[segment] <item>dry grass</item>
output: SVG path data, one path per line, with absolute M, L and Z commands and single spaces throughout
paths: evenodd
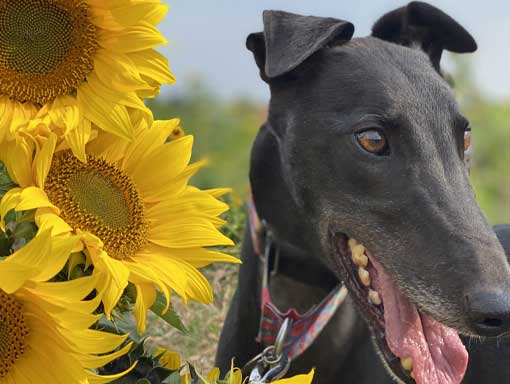
M 169 325 L 151 313 L 149 317 L 148 330 L 150 335 L 149 344 L 155 347 L 161 347 L 179 352 L 183 358 L 193 364 L 202 372 L 207 372 L 214 366 L 214 359 L 221 329 L 237 282 L 237 265 L 222 265 L 207 268 L 204 272 L 211 284 L 215 293 L 214 301 L 210 305 L 206 305 L 190 302 L 186 308 L 180 300 L 175 300 L 173 304 L 188 330 L 188 334 L 184 334 Z

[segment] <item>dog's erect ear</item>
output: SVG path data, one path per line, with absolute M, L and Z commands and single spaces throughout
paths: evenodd
M 443 49 L 458 53 L 467 53 L 476 51 L 477 45 L 474 39 L 459 23 L 439 9 L 429 4 L 417 1 L 409 3 L 406 7 L 400 8 L 388 13 L 379 19 L 372 28 L 372 35 L 381 39 L 393 42 L 410 47 L 418 47 L 428 54 L 435 69 L 440 73 L 440 61 Z
M 264 32 L 249 35 L 246 44 L 248 49 L 253 52 L 255 60 L 261 71 L 262 78 L 267 81 L 287 73 L 294 69 L 319 50 L 329 45 L 338 44 L 350 40 L 354 32 L 354 25 L 348 22 L 332 18 L 325 18 L 310 16 L 303 16 L 280 11 L 264 11 L 263 15 L 264 25 Z

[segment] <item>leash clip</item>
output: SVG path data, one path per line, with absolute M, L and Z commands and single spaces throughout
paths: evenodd
M 248 382 L 250 384 L 266 384 L 279 379 L 286 374 L 290 366 L 290 360 L 288 356 L 284 351 L 284 344 L 290 332 L 292 324 L 292 320 L 290 318 L 286 318 L 280 328 L 274 344 L 265 348 L 264 351 L 251 360 L 247 365 L 255 364 L 255 365 L 250 374 Z

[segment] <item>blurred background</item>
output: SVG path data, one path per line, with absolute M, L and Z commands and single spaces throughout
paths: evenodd
M 169 60 L 177 81 L 175 85 L 163 87 L 161 95 L 149 103 L 157 119 L 180 117 L 185 131 L 195 135 L 194 156 L 196 160 L 206 158 L 210 160 L 210 166 L 195 177 L 194 184 L 204 188 L 227 186 L 234 187 L 233 206 L 225 231 L 239 243 L 244 222 L 243 201 L 248 191 L 248 166 L 251 144 L 261 123 L 265 120 L 269 92 L 265 84 L 260 80 L 250 52 L 245 49 L 244 42 L 249 33 L 262 30 L 261 12 L 265 9 L 280 9 L 303 14 L 334 17 L 352 21 L 356 27 L 355 37 L 369 34 L 372 24 L 384 13 L 407 3 L 403 1 L 387 0 L 354 1 L 320 0 L 169 0 L 170 12 L 160 27 L 170 43 L 161 50 Z M 510 2 L 502 1 L 480 2 L 447 0 L 430 2 L 457 19 L 477 40 L 480 49 L 475 54 L 464 56 L 446 55 L 443 66 L 455 81 L 455 88 L 464 113 L 471 120 L 474 147 L 472 179 L 479 201 L 491 224 L 510 223 L 510 75 L 510 51 L 507 47 L 510 36 Z M 186 337 L 173 331 L 155 319 L 151 331 L 154 343 L 176 349 L 193 362 L 205 368 L 212 367 L 216 343 L 236 281 L 236 267 L 215 266 L 205 271 L 217 296 L 214 303 L 207 307 L 190 304 L 190 311 L 182 311 L 189 333 Z M 238 247 L 230 251 L 236 254 Z
M 169 0 L 170 11 L 160 27 L 170 43 L 161 50 L 169 60 L 177 79 L 177 84 L 163 87 L 161 95 L 150 103 L 157 118 L 180 117 L 187 133 L 195 134 L 195 159 L 207 157 L 211 165 L 194 180 L 200 187 L 231 186 L 241 198 L 248 189 L 247 171 L 250 146 L 260 124 L 264 121 L 269 93 L 266 85 L 260 80 L 250 52 L 245 49 L 244 42 L 249 33 L 262 30 L 261 12 L 265 9 L 280 9 L 305 14 L 336 17 L 354 22 L 357 37 L 369 34 L 375 20 L 386 12 L 403 5 L 404 1 L 386 0 L 354 1 L 322 0 L 216 0 L 212 1 L 194 0 Z M 480 202 L 491 223 L 510 222 L 510 78 L 507 74 L 510 67 L 510 50 L 506 49 L 510 31 L 510 3 L 505 1 L 484 2 L 444 0 L 430 2 L 454 17 L 473 34 L 479 45 L 478 52 L 470 55 L 447 55 L 444 66 L 454 79 L 463 111 L 472 122 L 474 141 L 474 156 L 472 178 Z

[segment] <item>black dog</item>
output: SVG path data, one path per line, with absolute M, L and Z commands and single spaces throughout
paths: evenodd
M 377 22 L 370 37 L 351 39 L 354 29 L 351 23 L 331 18 L 306 17 L 272 10 L 264 13 L 264 32 L 250 35 L 247 40 L 263 79 L 272 89 L 268 120 L 261 128 L 253 147 L 250 177 L 255 205 L 280 251 L 278 269 L 269 282 L 274 303 L 283 309 L 294 308 L 303 312 L 319 302 L 341 279 L 349 289 L 349 296 L 310 348 L 292 363 L 290 375 L 317 366 L 316 383 L 387 383 L 396 381 L 423 384 L 459 383 L 466 368 L 467 354 L 456 331 L 473 336 L 498 336 L 510 330 L 510 268 L 500 243 L 478 207 L 464 162 L 465 136 L 469 134 L 469 124 L 461 114 L 449 86 L 441 75 L 440 61 L 443 50 L 462 53 L 476 51 L 476 43 L 467 31 L 447 15 L 428 4 L 415 2 L 384 16 Z M 241 366 L 264 348 L 254 340 L 259 330 L 262 275 L 249 227 L 244 242 L 239 282 L 220 341 L 217 364 L 225 370 L 234 356 Z M 496 375 L 479 377 L 491 370 L 482 364 L 467 372 L 467 383 L 495 382 Z M 473 346 L 476 359 L 481 358 L 478 346 Z

